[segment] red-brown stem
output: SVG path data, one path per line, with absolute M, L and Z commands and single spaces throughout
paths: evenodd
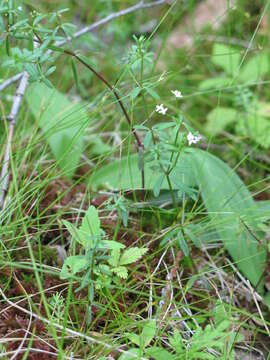
M 70 50 L 69 50 L 64 49 L 64 53 L 75 58 L 77 61 L 81 63 L 86 67 L 93 73 L 105 84 L 108 89 L 112 91 L 119 104 L 124 115 L 127 121 L 131 128 L 131 130 L 135 138 L 137 144 L 138 152 L 139 154 L 142 149 L 143 149 L 143 145 L 136 131 L 132 126 L 132 122 L 123 103 L 118 94 L 116 90 L 103 76 L 103 75 L 98 72 L 90 65 L 78 56 L 77 54 Z M 142 176 L 142 188 L 144 192 L 145 185 L 145 181 L 144 170 L 143 168 L 141 172 Z

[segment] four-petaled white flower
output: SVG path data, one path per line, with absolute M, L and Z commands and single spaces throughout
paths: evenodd
M 182 91 L 176 90 L 171 90 L 171 91 L 176 98 L 182 98 L 183 96 L 181 92 Z
M 195 144 L 201 140 L 202 138 L 200 134 L 196 135 L 198 136 L 192 134 L 190 131 L 187 136 L 187 138 L 189 146 L 193 144 Z
M 165 115 L 168 109 L 163 106 L 165 105 L 161 104 L 160 105 L 156 105 L 156 107 L 155 111 L 160 114 Z

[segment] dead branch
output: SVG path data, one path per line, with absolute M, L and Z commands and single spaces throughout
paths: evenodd
M 17 89 L 13 102 L 10 114 L 9 113 L 8 119 L 10 122 L 8 134 L 8 138 L 3 161 L 1 174 L 0 179 L 0 209 L 2 209 L 4 205 L 5 197 L 8 189 L 9 179 L 9 164 L 13 137 L 14 129 L 22 100 L 27 86 L 29 76 L 27 72 L 24 72 Z

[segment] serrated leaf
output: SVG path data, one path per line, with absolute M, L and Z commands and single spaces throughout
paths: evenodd
M 178 329 L 174 329 L 174 332 L 172 337 L 169 337 L 169 342 L 176 352 L 178 353 L 182 351 L 183 351 L 184 347 L 183 341 Z
M 270 147 L 270 120 L 258 115 L 247 115 L 245 116 L 241 116 L 238 120 L 236 128 L 237 133 L 248 138 L 249 138 L 266 149 Z
M 216 90 L 228 87 L 232 82 L 232 79 L 224 77 L 220 77 L 216 78 L 211 78 L 204 80 L 199 83 L 199 90 Z
M 121 278 L 126 279 L 128 277 L 128 273 L 127 269 L 123 266 L 121 266 L 111 269 L 113 273 L 114 273 Z
M 120 249 L 115 249 L 113 250 L 112 250 L 110 258 L 109 257 L 108 262 L 111 266 L 116 267 L 117 267 L 119 262 L 120 256 Z
M 237 74 L 241 56 L 240 51 L 235 48 L 227 46 L 223 44 L 216 43 L 215 45 L 214 43 L 211 59 L 214 64 L 222 68 L 228 75 L 232 75 L 234 76 Z
M 207 132 L 213 136 L 215 136 L 225 130 L 227 126 L 237 120 L 237 112 L 235 109 L 222 107 L 218 107 L 213 109 L 209 114 L 208 112 L 207 119 L 206 128 Z
M 74 256 L 70 256 L 65 259 L 60 275 L 60 278 L 63 279 L 67 279 L 71 277 L 77 273 L 80 272 L 85 269 L 88 263 L 87 259 L 83 256 L 78 255 Z
M 243 65 L 240 71 L 239 79 L 243 82 L 248 83 L 252 83 L 257 81 L 269 72 L 269 64 L 268 55 L 265 53 L 261 53 L 257 55 L 252 57 L 247 63 Z
M 119 264 L 121 265 L 125 265 L 133 263 L 140 259 L 148 250 L 147 248 L 143 248 L 133 247 L 124 251 L 120 258 Z
M 103 240 L 99 242 L 98 248 L 103 249 L 108 249 L 112 250 L 123 249 L 125 248 L 125 245 L 120 243 L 120 242 L 115 241 L 111 240 Z

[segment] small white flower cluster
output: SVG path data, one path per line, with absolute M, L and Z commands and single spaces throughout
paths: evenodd
M 192 134 L 190 131 L 187 136 L 187 138 L 189 146 L 193 144 L 195 144 L 201 140 L 202 138 L 200 134 L 196 135 L 198 136 Z
M 156 105 L 156 109 L 155 109 L 157 113 L 164 115 L 165 115 L 168 109 L 169 108 L 165 108 L 163 104 L 159 104 L 161 105 Z
M 196 135 L 195 135 L 190 132 L 189 132 L 187 136 L 188 144 L 189 146 L 193 144 L 195 144 L 201 140 L 202 138 L 200 134 Z M 161 105 L 156 105 L 155 111 L 160 114 L 165 115 L 168 109 L 169 108 L 165 108 L 163 104 L 159 104 Z M 176 98 L 182 98 L 183 96 L 180 90 L 171 90 L 171 91 Z
M 181 92 L 182 91 L 176 90 L 171 90 L 171 91 L 176 98 L 182 98 L 183 96 Z

